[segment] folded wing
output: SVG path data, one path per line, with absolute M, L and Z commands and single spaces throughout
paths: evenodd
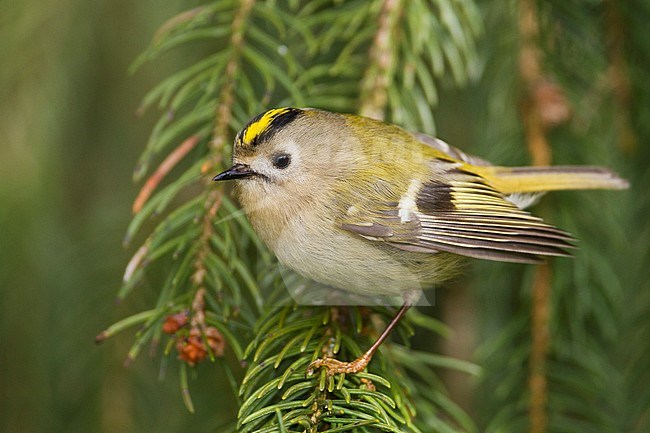
M 541 262 L 541 256 L 567 256 L 573 239 L 569 234 L 550 225 L 515 206 L 507 197 L 493 188 L 478 174 L 464 170 L 458 162 L 441 160 L 436 162 L 429 178 L 413 180 L 406 193 L 400 197 L 396 197 L 385 187 L 373 189 L 371 196 L 372 203 L 364 203 L 364 194 L 359 191 L 349 196 L 352 200 L 342 198 L 344 209 L 352 209 L 339 222 L 341 228 L 373 241 L 383 242 L 402 250 L 433 253 L 443 251 L 470 257 L 502 261 L 533 263 Z

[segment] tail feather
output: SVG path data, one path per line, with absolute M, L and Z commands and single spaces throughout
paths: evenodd
M 561 190 L 602 189 L 624 189 L 629 186 L 628 182 L 609 169 L 603 167 L 587 166 L 552 166 L 550 167 L 481 167 L 479 171 L 488 171 L 486 178 L 491 182 L 492 186 L 504 194 L 538 192 Z

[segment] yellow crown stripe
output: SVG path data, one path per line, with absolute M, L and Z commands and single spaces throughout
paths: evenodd
M 274 119 L 279 116 L 291 110 L 292 109 L 284 107 L 286 108 L 281 108 L 271 109 L 264 113 L 257 121 L 252 123 L 247 127 L 243 137 L 243 143 L 250 143 L 257 137 L 266 131 L 269 127 Z

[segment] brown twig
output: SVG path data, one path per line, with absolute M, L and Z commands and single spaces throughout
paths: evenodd
M 199 327 L 203 329 L 206 327 L 205 320 L 205 300 L 206 288 L 200 288 L 196 293 L 193 300 L 192 305 L 192 310 L 193 314 L 191 324 L 194 327 Z
M 614 0 L 606 0 L 605 5 L 605 29 L 610 66 L 608 73 L 616 109 L 614 120 L 617 128 L 619 146 L 626 152 L 633 152 L 637 146 L 637 139 L 631 123 L 630 116 L 632 96 L 632 86 L 629 75 L 624 50 L 625 31 L 623 19 L 620 12 L 620 6 Z
M 212 145 L 214 149 L 221 149 L 222 144 L 227 139 L 228 129 L 232 116 L 232 109 L 234 102 L 234 85 L 240 66 L 239 62 L 244 44 L 244 37 L 245 23 L 255 3 L 255 0 L 242 0 L 239 9 L 235 15 L 232 25 L 232 36 L 230 41 L 231 53 L 225 69 L 226 78 L 225 83 L 219 95 L 219 104 L 216 111 L 215 126 L 213 130 L 213 136 Z
M 211 142 L 211 155 L 201 169 L 203 173 L 207 173 L 219 164 L 221 160 L 223 147 L 227 139 L 230 122 L 232 118 L 232 110 L 234 103 L 234 85 L 240 66 L 240 58 L 244 43 L 244 37 L 245 24 L 254 4 L 254 0 L 242 0 L 233 20 L 232 27 L 232 35 L 230 43 L 231 50 L 226 69 L 225 83 L 219 95 L 213 131 L 213 138 Z M 206 211 L 203 217 L 202 226 L 202 232 L 198 241 L 201 246 L 194 262 L 194 273 L 191 279 L 197 288 L 202 289 L 207 271 L 205 267 L 205 259 L 210 250 L 210 240 L 215 232 L 212 223 L 222 201 L 222 193 L 220 189 L 213 188 L 208 194 L 205 204 Z
M 215 327 L 206 325 L 205 306 L 205 277 L 207 273 L 205 261 L 211 249 L 210 242 L 214 232 L 212 222 L 222 202 L 222 191 L 213 187 L 207 194 L 205 202 L 205 211 L 202 217 L 202 231 L 198 240 L 199 248 L 193 262 L 194 271 L 191 278 L 192 284 L 196 290 L 190 311 L 168 315 L 163 325 L 163 331 L 174 338 L 175 346 L 181 360 L 192 366 L 203 360 L 210 354 L 216 357 L 223 356 L 225 341 L 221 334 Z M 252 0 L 247 0 L 241 2 L 232 25 L 231 51 L 226 70 L 225 84 L 222 88 L 218 98 L 217 112 L 209 154 L 200 170 L 204 175 L 220 163 L 223 146 L 226 141 L 234 103 L 234 83 L 239 67 L 239 60 L 243 43 L 244 24 L 254 3 Z M 139 212 L 155 188 L 173 167 L 197 144 L 201 137 L 195 134 L 187 139 L 165 159 L 145 184 L 137 197 L 133 207 L 134 213 Z M 146 244 L 136 254 L 127 268 L 125 279 L 129 278 L 146 253 Z
M 532 301 L 533 305 L 532 314 L 532 344 L 530 362 L 529 385 L 531 399 L 529 412 L 530 418 L 530 433 L 545 433 L 548 422 L 547 406 L 548 396 L 548 386 L 546 374 L 546 360 L 548 356 L 550 344 L 549 324 L 550 316 L 551 272 L 549 265 L 538 265 L 535 270 L 532 291 Z
M 519 28 L 521 39 L 519 62 L 519 70 L 526 92 L 523 108 L 523 118 L 528 148 L 531 155 L 533 165 L 549 165 L 551 160 L 551 150 L 545 135 L 535 98 L 533 98 L 535 88 L 543 79 L 541 69 L 541 53 L 538 45 L 539 29 L 537 19 L 536 2 L 532 0 L 520 0 L 519 21 Z
M 178 14 L 164 22 L 155 33 L 152 39 L 152 42 L 154 45 L 160 43 L 166 35 L 179 25 L 187 22 L 191 20 L 206 9 L 205 5 Z
M 364 116 L 382 120 L 384 116 L 384 112 L 388 98 L 387 90 L 391 82 L 396 54 L 395 31 L 402 8 L 402 0 L 384 0 L 379 18 L 379 23 L 370 52 L 369 65 L 361 82 L 361 97 L 359 113 Z
M 534 165 L 549 165 L 551 161 L 551 149 L 545 134 L 546 127 L 542 115 L 544 108 L 540 105 L 541 100 L 536 97 L 535 90 L 544 80 L 541 69 L 541 52 L 538 46 L 539 30 L 535 0 L 519 0 L 519 29 L 521 37 L 519 64 L 519 71 L 526 93 L 522 112 L 527 144 Z M 529 411 L 531 433 L 542 433 L 546 430 L 548 422 L 547 404 L 548 400 L 546 369 L 546 361 L 550 348 L 549 327 L 550 293 L 551 272 L 548 265 L 541 265 L 536 268 L 532 289 L 532 345 L 529 363 L 530 370 L 528 383 L 531 395 Z
M 156 170 L 147 180 L 141 189 L 133 204 L 132 209 L 133 213 L 137 214 L 148 200 L 155 189 L 168 173 L 194 148 L 201 138 L 199 135 L 192 135 L 186 139 L 163 160 Z

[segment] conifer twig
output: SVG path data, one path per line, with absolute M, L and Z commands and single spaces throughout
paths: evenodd
M 201 138 L 199 135 L 192 135 L 186 139 L 166 157 L 151 176 L 147 180 L 141 189 L 133 204 L 132 209 L 133 214 L 137 214 L 142 208 L 158 185 L 171 170 L 194 148 Z
M 394 38 L 395 30 L 402 7 L 402 0 L 384 0 L 379 18 L 379 25 L 370 50 L 370 60 L 361 84 L 361 101 L 359 111 L 361 115 L 381 120 L 384 118 L 384 112 L 388 98 L 387 90 L 391 83 L 392 70 L 395 62 L 396 51 Z
M 532 159 L 532 164 L 541 166 L 551 164 L 551 150 L 544 132 L 544 127 L 539 115 L 539 103 L 532 97 L 536 86 L 543 81 L 541 69 L 541 54 L 538 45 L 539 29 L 537 20 L 536 3 L 532 0 L 520 0 L 519 21 L 519 29 L 521 37 L 519 64 L 519 72 L 524 85 L 525 101 L 523 108 L 523 117 L 528 148 Z
M 631 152 L 637 147 L 637 141 L 629 115 L 631 107 L 632 95 L 632 87 L 624 52 L 624 23 L 619 8 L 621 7 L 612 0 L 606 0 L 605 5 L 605 30 L 607 41 L 608 54 L 610 65 L 608 73 L 617 110 L 614 116 L 617 128 L 619 146 L 625 151 Z
M 240 67 L 239 63 L 242 50 L 244 46 L 244 37 L 245 23 L 255 3 L 255 0 L 243 0 L 235 15 L 232 25 L 232 34 L 230 42 L 231 53 L 226 68 L 226 77 L 224 85 L 219 96 L 219 104 L 216 111 L 215 125 L 213 132 L 212 148 L 215 155 L 220 155 L 221 147 L 226 140 L 229 125 L 232 118 L 232 110 L 234 102 L 234 83 Z
M 201 172 L 205 174 L 220 163 L 222 148 L 226 140 L 234 103 L 234 81 L 239 68 L 239 61 L 244 42 L 243 34 L 246 21 L 254 4 L 254 0 L 244 0 L 237 11 L 232 24 L 231 53 L 226 68 L 226 77 L 224 85 L 220 93 L 213 132 L 214 136 L 211 143 L 211 155 L 201 168 Z M 208 194 L 205 207 L 206 211 L 203 217 L 203 226 L 200 238 L 201 248 L 197 254 L 194 264 L 195 271 L 192 279 L 197 288 L 202 288 L 207 271 L 205 265 L 205 259 L 210 247 L 210 242 L 214 229 L 212 223 L 222 201 L 222 192 L 218 189 L 213 189 Z
M 532 289 L 532 329 L 533 339 L 530 360 L 529 386 L 531 394 L 530 415 L 531 433 L 545 433 L 548 420 L 547 408 L 548 394 L 548 386 L 546 374 L 546 359 L 549 353 L 550 333 L 549 329 L 550 311 L 550 300 L 551 288 L 550 283 L 551 273 L 549 265 L 545 264 L 536 266 Z
M 194 18 L 200 13 L 204 11 L 205 6 L 200 6 L 195 8 L 185 11 L 174 16 L 170 18 L 166 21 L 158 29 L 154 34 L 152 38 L 152 44 L 157 44 L 164 40 L 165 37 L 175 28 L 181 24 L 190 21 Z
M 159 154 L 168 155 L 145 185 L 127 235 L 130 240 L 146 222 L 168 211 L 127 267 L 121 298 L 152 272 L 151 263 L 171 266 L 155 308 L 124 320 L 100 335 L 99 340 L 128 327 L 141 325 L 128 359 L 133 360 L 147 342 L 154 344 L 167 334 L 166 357 L 175 349 L 180 365 L 181 389 L 188 408 L 193 411 L 189 391 L 190 369 L 203 360 L 219 358 L 227 345 L 240 361 L 247 374 L 240 384 L 234 374 L 228 373 L 231 386 L 239 389 L 238 431 L 245 433 L 256 431 L 352 431 L 428 431 L 433 423 L 450 432 L 451 426 L 462 426 L 464 431 L 475 432 L 471 419 L 454 405 L 436 379 L 436 367 L 463 369 L 462 363 L 423 352 L 416 357 L 396 343 L 364 371 L 354 375 L 305 376 L 308 364 L 322 354 L 346 359 L 362 352 L 363 342 L 381 326 L 373 318 L 389 314 L 387 308 L 297 306 L 282 294 L 285 285 L 305 283 L 273 269 L 257 281 L 254 245 L 265 256 L 263 265 L 270 266 L 270 257 L 243 219 L 236 224 L 217 224 L 215 219 L 236 208 L 225 192 L 209 181 L 227 157 L 234 126 L 252 106 L 311 100 L 311 105 L 383 118 L 387 107 L 402 107 L 396 90 L 413 85 L 423 89 L 413 101 L 407 100 L 404 121 L 408 122 L 410 114 L 434 121 L 426 105 L 435 103 L 435 77 L 443 76 L 445 58 L 454 63 L 455 74 L 465 75 L 465 59 L 474 55 L 471 33 L 460 28 L 472 19 L 470 2 L 436 12 L 425 2 L 414 6 L 404 0 L 379 0 L 351 5 L 339 18 L 323 5 L 297 8 L 297 2 L 286 11 L 280 4 L 243 0 L 235 2 L 212 2 L 172 18 L 157 33 L 151 48 L 142 55 L 137 65 L 168 50 L 198 39 L 215 43 L 216 52 L 168 77 L 146 96 L 143 107 L 158 102 L 168 112 L 155 127 L 137 173 L 145 173 Z M 414 326 L 440 333 L 442 325 L 415 312 L 400 323 L 397 334 L 406 342 Z M 179 162 L 194 156 L 196 161 L 180 178 L 161 188 Z M 263 307 L 258 289 L 263 286 L 274 290 L 269 298 L 280 303 Z M 425 50 L 424 42 L 439 34 L 446 42 Z M 177 194 L 190 183 L 196 192 L 186 201 Z M 344 67 L 345 75 L 331 76 L 333 58 Z M 396 76 L 395 70 L 411 70 L 410 81 Z M 413 32 L 399 32 L 406 23 L 413 24 Z M 327 99 L 314 103 L 319 94 Z M 193 134 L 200 136 L 190 141 L 185 140 Z M 330 27 L 329 37 L 320 36 Z M 368 69 L 357 70 L 363 62 Z
M 526 93 L 523 108 L 523 119 L 528 148 L 534 165 L 549 165 L 551 161 L 551 150 L 545 134 L 544 127 L 540 114 L 539 100 L 532 97 L 535 86 L 542 82 L 541 63 L 541 54 L 538 45 L 539 29 L 535 0 L 519 0 L 519 28 L 521 40 L 519 63 L 519 71 Z M 531 395 L 529 410 L 531 433 L 545 433 L 548 422 L 547 404 L 548 400 L 546 369 L 546 360 L 549 350 L 549 332 L 550 286 L 551 272 L 548 265 L 541 265 L 536 267 L 532 288 L 532 347 L 529 361 L 530 367 L 528 382 Z

